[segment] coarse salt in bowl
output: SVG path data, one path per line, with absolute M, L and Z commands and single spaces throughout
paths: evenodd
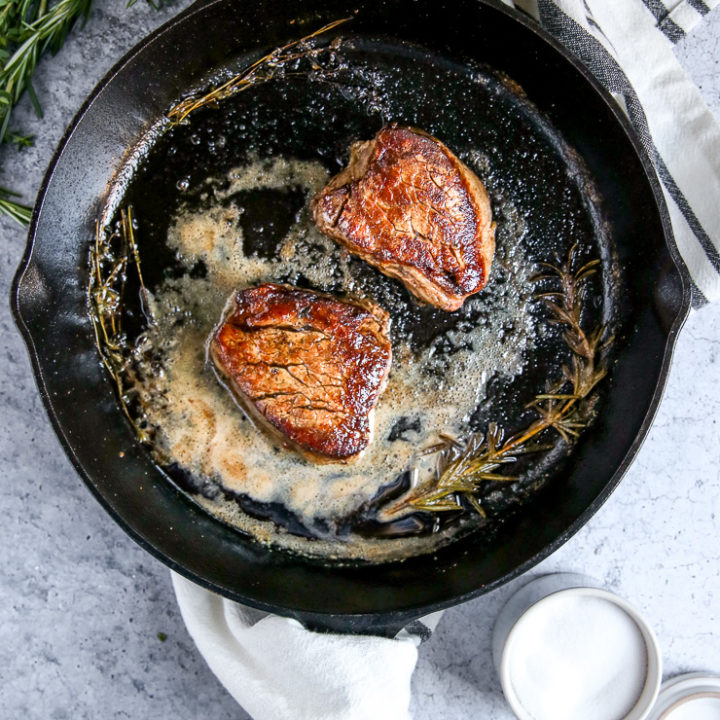
M 522 589 L 508 604 L 498 619 L 495 642 L 496 661 L 506 699 L 520 720 L 642 720 L 647 717 L 656 699 L 661 679 L 661 662 L 657 642 L 651 629 L 628 603 L 605 590 L 585 586 L 561 587 L 578 576 L 558 575 L 540 578 Z

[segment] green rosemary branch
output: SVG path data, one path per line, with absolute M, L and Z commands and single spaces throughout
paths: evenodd
M 564 340 L 572 352 L 571 365 L 563 368 L 563 376 L 546 392 L 538 395 L 527 405 L 539 416 L 526 429 L 506 439 L 503 430 L 493 422 L 489 424 L 487 432 L 472 435 L 463 442 L 447 435 L 440 435 L 440 442 L 428 449 L 430 453 L 439 453 L 435 474 L 426 482 L 416 485 L 382 511 L 381 516 L 387 519 L 418 511 L 435 512 L 460 511 L 465 499 L 483 518 L 486 514 L 477 495 L 485 482 L 513 482 L 516 478 L 498 471 L 505 465 L 516 462 L 520 455 L 548 450 L 553 446 L 530 441 L 549 431 L 554 430 L 569 446 L 587 425 L 582 405 L 607 372 L 601 352 L 612 343 L 613 337 L 606 337 L 606 328 L 601 326 L 589 332 L 582 328 L 582 316 L 588 280 L 597 270 L 600 260 L 594 260 L 576 269 L 577 246 L 573 246 L 565 263 L 560 266 L 541 264 L 549 273 L 535 279 L 560 281 L 558 290 L 537 295 L 547 305 L 553 316 L 552 322 L 565 326 Z
M 0 72 L 0 139 L 5 140 L 12 109 L 27 90 L 38 116 L 42 118 L 42 109 L 32 86 L 31 79 L 41 55 L 48 51 L 55 54 L 62 46 L 68 33 L 79 19 L 88 17 L 93 0 L 61 0 L 48 9 L 47 2 L 32 2 L 28 0 L 9 0 L 5 6 L 7 27 L 3 28 L 2 48 L 5 54 Z
M 32 84 L 32 78 L 40 58 L 47 52 L 54 54 L 62 47 L 68 34 L 78 21 L 85 22 L 91 11 L 93 0 L 60 0 L 52 5 L 46 0 L 0 0 L 0 143 L 10 143 L 22 148 L 32 144 L 32 138 L 12 131 L 9 126 L 13 109 L 26 91 L 39 118 L 43 116 L 42 108 Z M 0 216 L 5 215 L 22 224 L 28 224 L 30 217 L 29 208 L 8 199 L 19 194 L 4 189 L 0 193 Z M 147 1 L 154 7 L 158 7 L 162 2 Z
M 9 127 L 12 111 L 26 91 L 38 116 L 42 118 L 42 109 L 31 82 L 39 59 L 45 52 L 56 53 L 63 44 L 68 33 L 79 19 L 87 19 L 93 0 L 61 0 L 49 8 L 46 0 L 0 0 L 0 143 L 12 143 L 21 148 L 32 144 L 32 138 L 11 131 Z M 0 193 L 0 215 L 5 215 L 22 225 L 30 221 L 30 209 L 8 198 L 19 194 L 4 188 Z
M 22 135 L 8 130 L 6 133 L 4 140 L 7 143 L 16 145 L 18 150 L 33 146 L 35 137 Z
M 31 208 L 16 202 L 10 199 L 12 197 L 17 197 L 19 194 L 0 186 L 0 215 L 5 215 L 22 226 L 27 225 L 30 221 L 32 212 Z

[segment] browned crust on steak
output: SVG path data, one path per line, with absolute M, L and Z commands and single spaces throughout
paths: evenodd
M 458 310 L 468 296 L 479 291 L 487 282 L 495 246 L 494 233 L 489 197 L 480 180 L 440 141 L 418 129 L 390 126 L 380 130 L 373 140 L 352 144 L 349 165 L 331 180 L 312 200 L 315 221 L 322 231 L 387 275 L 397 278 L 418 298 L 448 311 Z
M 386 385 L 392 356 L 389 334 L 390 317 L 384 310 L 367 301 L 345 302 L 323 294 L 277 284 L 266 284 L 236 292 L 230 300 L 222 320 L 209 341 L 209 356 L 242 405 L 310 459 L 318 461 L 348 461 L 356 458 L 371 442 L 373 411 Z

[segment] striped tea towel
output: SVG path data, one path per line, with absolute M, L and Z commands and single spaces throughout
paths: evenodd
M 720 127 L 695 86 L 676 59 L 673 48 L 720 0 L 503 0 L 534 17 L 552 35 L 583 62 L 616 99 L 626 113 L 645 147 L 661 181 L 676 244 L 694 283 L 694 305 L 720 299 Z

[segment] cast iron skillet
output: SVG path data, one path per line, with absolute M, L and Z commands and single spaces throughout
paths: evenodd
M 589 519 L 619 482 L 646 434 L 662 393 L 673 343 L 690 305 L 689 283 L 672 243 L 660 189 L 644 152 L 614 104 L 583 67 L 532 23 L 494 0 L 408 1 L 357 3 L 305 0 L 294 17 L 287 14 L 287 4 L 274 0 L 238 5 L 232 0 L 198 3 L 142 42 L 100 83 L 69 128 L 50 166 L 36 204 L 26 253 L 15 280 L 12 299 L 16 320 L 27 342 L 42 397 L 63 447 L 87 485 L 112 516 L 137 542 L 176 571 L 223 595 L 266 610 L 298 618 L 310 626 L 349 631 L 392 632 L 413 618 L 489 591 L 530 568 L 561 545 Z M 567 468 L 490 541 L 470 535 L 432 555 L 396 563 L 364 567 L 328 565 L 268 549 L 246 539 L 193 504 L 161 474 L 132 435 L 97 356 L 86 302 L 88 242 L 116 174 L 140 136 L 185 92 L 241 50 L 268 50 L 347 14 L 354 15 L 351 34 L 411 42 L 452 60 L 485 62 L 515 80 L 584 160 L 601 194 L 625 280 L 620 305 L 623 331 L 617 343 L 616 360 L 600 417 L 575 450 Z

